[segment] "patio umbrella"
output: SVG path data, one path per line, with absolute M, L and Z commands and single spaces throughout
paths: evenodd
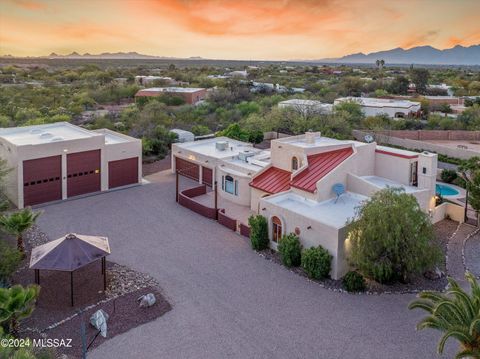
M 38 285 L 40 281 L 39 270 L 48 270 L 65 271 L 70 272 L 71 282 L 71 303 L 73 307 L 73 272 L 78 269 L 100 259 L 102 260 L 102 271 L 104 282 L 104 289 L 106 289 L 106 266 L 105 257 L 110 254 L 110 247 L 107 237 L 82 235 L 70 233 L 58 239 L 36 247 L 32 250 L 29 269 L 35 269 L 35 281 Z

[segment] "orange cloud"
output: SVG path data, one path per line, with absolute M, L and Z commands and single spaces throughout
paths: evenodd
M 314 28 L 318 22 L 325 22 L 335 20 L 338 16 L 340 8 L 332 12 L 334 0 L 310 1 L 275 1 L 271 0 L 257 1 L 248 0 L 228 1 L 217 1 L 207 0 L 185 1 L 175 0 L 155 1 L 147 0 L 143 1 L 126 2 L 132 9 L 145 15 L 156 16 L 167 14 L 169 20 L 174 21 L 191 32 L 208 35 L 239 36 L 261 34 L 290 35 L 301 34 L 309 31 Z
M 43 10 L 47 8 L 47 4 L 38 1 L 30 0 L 13 0 L 13 3 L 19 7 L 29 10 Z

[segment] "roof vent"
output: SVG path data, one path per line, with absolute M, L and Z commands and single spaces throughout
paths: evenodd
M 30 132 L 32 134 L 38 134 L 44 132 L 40 129 L 36 128 L 35 129 L 31 129 Z
M 314 144 L 315 142 L 315 138 L 317 135 L 320 136 L 320 132 L 312 132 L 310 131 L 305 133 L 305 142 L 308 144 Z
M 53 134 L 52 134 L 48 132 L 44 132 L 46 133 L 41 133 L 39 137 L 42 139 L 47 139 L 53 137 Z
M 217 141 L 215 145 L 217 150 L 219 151 L 223 151 L 227 150 L 229 145 L 228 146 L 228 141 Z
M 256 154 L 252 151 L 248 150 L 246 150 L 239 152 L 238 157 L 241 160 L 245 162 L 249 162 L 246 160 L 250 157 L 254 156 Z
M 56 137 L 51 138 L 50 142 L 52 142 L 63 141 L 64 139 L 64 138 L 60 136 L 56 136 Z

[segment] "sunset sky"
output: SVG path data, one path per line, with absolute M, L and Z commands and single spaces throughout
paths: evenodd
M 0 55 L 34 56 L 47 55 L 51 53 L 66 54 L 73 51 L 93 53 L 127 51 L 134 51 L 144 54 L 181 57 L 199 56 L 220 59 L 315 59 L 340 56 L 358 52 L 371 52 L 399 47 L 408 48 L 421 45 L 431 45 L 441 49 L 461 45 L 467 46 L 480 43 L 480 0 L 292 0 L 231 0 L 227 1 L 203 0 L 0 0 Z

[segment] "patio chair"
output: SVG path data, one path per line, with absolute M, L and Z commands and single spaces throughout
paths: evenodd
M 336 194 L 336 198 L 334 203 L 337 203 L 338 199 L 340 198 L 340 196 L 346 192 L 345 187 L 342 183 L 336 183 L 338 184 L 334 184 L 332 188 L 335 194 Z

